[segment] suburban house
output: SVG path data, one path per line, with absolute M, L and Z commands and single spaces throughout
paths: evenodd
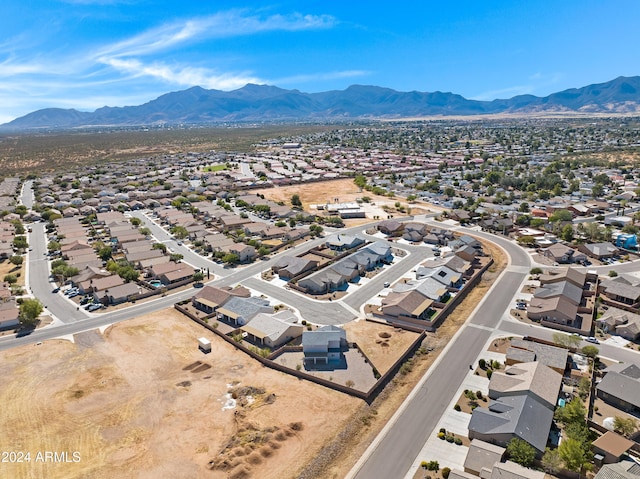
M 640 412 L 640 368 L 637 364 L 619 363 L 607 367 L 605 375 L 596 387 L 596 391 L 597 397 L 610 404 L 618 408 L 631 413 L 636 414 Z
M 557 372 L 563 375 L 567 368 L 569 355 L 567 349 L 518 338 L 512 338 L 510 347 L 507 351 L 505 365 L 519 364 L 524 362 L 537 361 L 553 369 Z M 521 360 L 526 357 L 526 360 Z
M 561 374 L 539 362 L 533 361 L 509 366 L 503 371 L 498 370 L 492 374 L 489 385 L 489 391 L 488 395 L 492 399 L 513 395 L 519 395 L 527 392 L 552 410 L 556 405 L 562 381 L 562 374 Z
M 298 286 L 311 294 L 321 294 L 335 291 L 344 287 L 347 283 L 355 280 L 366 271 L 373 269 L 377 266 L 385 263 L 389 263 L 392 259 L 391 250 L 389 246 L 382 242 L 376 242 L 366 246 L 334 263 L 307 276 L 298 281 Z
M 612 431 L 607 431 L 592 443 L 593 451 L 597 462 L 608 464 L 616 463 L 620 461 L 622 457 L 635 443 L 623 436 Z M 639 477 L 640 475 L 640 466 L 639 468 Z
M 5 329 L 13 328 L 19 325 L 19 313 L 20 311 L 16 304 L 15 300 L 9 300 L 0 302 L 0 330 Z
M 273 314 L 260 313 L 251 319 L 250 323 L 243 326 L 240 329 L 247 334 L 249 340 L 261 346 L 265 346 L 274 349 L 294 339 L 298 338 L 303 334 L 304 326 L 298 323 L 298 318 L 290 310 L 283 310 Z
M 152 266 L 149 270 L 150 276 L 151 278 L 160 280 L 163 285 L 167 285 L 189 279 L 193 277 L 195 270 L 192 266 L 181 262 L 177 263 L 173 262 L 169 262 Z
M 365 240 L 359 237 L 350 235 L 340 234 L 333 234 L 326 238 L 325 243 L 328 248 L 338 251 L 344 251 L 352 249 L 365 243 Z
M 478 407 L 474 410 L 468 427 L 470 440 L 476 438 L 505 447 L 511 439 L 516 438 L 522 439 L 535 448 L 539 455 L 544 452 L 553 419 L 554 409 L 550 408 L 533 394 L 527 391 L 520 394 L 501 396 L 490 401 L 488 408 Z
M 546 477 L 543 472 L 532 470 L 519 465 L 511 461 L 502 462 L 504 458 L 506 450 L 505 448 L 477 439 L 473 439 L 469 447 L 464 463 L 464 472 L 453 468 L 449 475 L 449 479 L 478 479 L 478 477 L 486 479 L 543 479 Z
M 254 247 L 250 245 L 246 245 L 242 243 L 235 243 L 227 247 L 228 253 L 237 255 L 240 263 L 244 263 L 252 261 L 256 255 L 256 251 Z
M 192 297 L 192 304 L 195 308 L 208 314 L 215 312 L 220 306 L 224 305 L 227 300 L 235 296 L 249 298 L 251 294 L 249 290 L 241 286 L 232 289 L 230 288 L 222 288 L 206 285 L 198 293 Z
M 571 333 L 575 332 L 589 336 L 592 328 L 593 304 L 592 296 L 594 292 L 586 274 L 577 272 L 574 268 L 569 268 L 565 273 L 541 275 L 540 279 L 541 285 L 535 292 L 527 308 L 527 317 L 532 320 L 539 321 L 542 325 Z
M 79 288 L 81 294 L 93 293 L 103 291 L 124 284 L 124 280 L 119 276 L 114 274 L 103 276 L 97 276 L 87 281 L 80 282 L 74 285 Z
M 437 302 L 443 303 L 447 301 L 450 296 L 448 289 L 441 283 L 431 277 L 427 277 L 421 280 L 412 280 L 405 283 L 399 282 L 394 288 L 394 292 L 400 293 L 413 290 L 417 291 L 427 298 Z
M 299 257 L 286 255 L 280 258 L 272 267 L 272 271 L 282 279 L 289 280 L 305 272 L 313 270 L 317 267 L 319 261 Z
M 106 289 L 102 291 L 95 291 L 93 294 L 95 302 L 101 302 L 104 304 L 119 304 L 130 300 L 131 297 L 140 294 L 141 290 L 140 286 L 133 282 L 126 283 Z
M 250 322 L 258 313 L 273 313 L 273 308 L 268 300 L 257 297 L 246 297 L 233 296 L 226 301 L 223 306 L 217 309 L 219 319 L 230 323 L 237 326 L 243 326 Z
M 630 312 L 614 307 L 609 307 L 600 318 L 596 320 L 598 326 L 606 333 L 617 335 L 634 342 L 640 336 L 640 314 Z
M 604 242 L 600 243 L 590 243 L 582 244 L 578 246 L 578 250 L 592 258 L 599 259 L 610 258 L 616 255 L 620 252 L 618 248 L 609 242 Z
M 326 365 L 340 363 L 344 362 L 344 352 L 348 350 L 348 344 L 345 330 L 336 326 L 328 325 L 319 328 L 313 331 L 304 331 L 302 335 L 302 342 L 304 357 L 304 363 L 305 367 L 312 368 L 317 365 Z
M 389 219 L 380 222 L 377 226 L 378 231 L 389 236 L 401 236 L 404 230 L 404 225 L 402 222 L 395 220 Z
M 601 467 L 594 479 L 636 479 L 640 478 L 640 465 L 631 460 L 625 460 L 620 462 L 612 464 L 606 464 Z
M 587 261 L 587 257 L 583 252 L 578 252 L 574 249 L 561 243 L 554 243 L 545 250 L 543 254 L 546 257 L 557 263 L 562 264 L 581 263 Z
M 484 469 L 491 469 L 496 462 L 501 462 L 505 455 L 506 449 L 502 447 L 477 439 L 473 439 L 470 444 L 464 463 L 464 472 L 475 475 L 472 477 L 479 476 Z
M 409 291 L 399 292 L 392 292 L 382 299 L 381 311 L 385 316 L 389 316 L 401 320 L 429 320 L 433 312 L 431 308 L 434 301 L 425 296 L 418 291 L 414 289 Z
M 613 306 L 619 305 L 627 310 L 629 306 L 634 310 L 640 310 L 640 281 L 637 277 L 627 274 L 622 274 L 617 277 L 604 280 L 600 283 L 599 288 L 603 302 Z

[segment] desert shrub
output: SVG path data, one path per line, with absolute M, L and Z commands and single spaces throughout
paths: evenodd
M 462 439 L 461 439 L 458 437 L 457 436 L 454 440 L 454 443 L 457 445 L 462 445 Z
M 446 441 L 450 443 L 453 443 L 454 441 L 454 437 L 450 435 L 447 435 L 445 438 Z
M 492 371 L 493 370 L 488 369 L 490 370 L 487 370 L 486 374 L 488 379 L 491 379 Z
M 443 479 L 448 479 L 449 475 L 450 475 L 451 469 L 447 467 L 444 467 L 441 472 Z
M 430 471 L 436 471 L 436 473 L 439 469 L 439 463 L 436 461 L 432 460 L 427 463 L 427 465 L 426 469 Z
M 478 364 L 481 369 L 485 369 L 486 367 L 486 362 L 483 358 L 479 359 Z
M 483 399 L 483 395 L 481 391 L 479 390 L 477 391 L 476 392 L 476 397 L 479 399 Z
M 444 432 L 439 432 L 437 436 L 439 439 L 444 440 L 446 435 L 445 434 Z
M 457 403 L 454 407 L 454 410 L 459 411 L 461 411 L 461 406 L 458 404 Z

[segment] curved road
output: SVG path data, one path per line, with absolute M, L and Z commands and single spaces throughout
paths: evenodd
M 501 246 L 511 256 L 508 266 L 485 296 L 421 382 L 412 392 L 385 429 L 369 448 L 347 477 L 360 479 L 383 478 L 404 478 L 468 373 L 468 365 L 474 363 L 491 335 L 497 327 L 530 270 L 531 262 L 529 255 L 514 243 L 502 237 L 463 228 L 457 230 L 481 237 Z
M 360 479 L 405 477 L 446 408 L 468 373 L 468 364 L 473 364 L 491 335 L 498 330 L 507 334 L 527 335 L 532 333 L 532 327 L 509 319 L 505 315 L 531 267 L 531 259 L 528 253 L 511 241 L 499 236 L 461 227 L 452 227 L 457 231 L 475 235 L 499 245 L 507 252 L 509 259 L 508 265 L 427 374 L 406 400 L 380 436 L 374 442 L 347 477 Z M 288 290 L 260 280 L 259 274 L 271 266 L 282 254 L 291 254 L 292 250 L 287 250 L 266 261 L 259 261 L 242 269 L 227 269 L 198 255 L 173 240 L 168 233 L 141 212 L 133 214 L 143 219 L 156 238 L 184 256 L 184 260 L 196 267 L 209 268 L 217 277 L 209 284 L 222 285 L 234 285 L 240 283 L 262 292 L 299 310 L 303 316 L 321 324 L 341 324 L 354 319 L 360 306 L 379 291 L 384 281 L 395 281 L 432 254 L 429 248 L 401 245 L 411 254 L 347 296 L 343 301 L 329 302 L 311 300 Z M 172 306 L 176 302 L 193 296 L 191 289 L 132 306 L 118 311 L 93 314 L 75 310 L 68 300 L 61 295 L 51 293 L 52 285 L 48 282 L 49 267 L 44 255 L 46 244 L 43 223 L 36 223 L 29 240 L 33 249 L 30 253 L 29 266 L 30 285 L 34 293 L 63 324 L 41 329 L 21 338 L 8 337 L 0 338 L 0 350 L 26 343 L 31 343 L 100 327 Z M 635 353 L 601 344 L 601 354 L 628 361 L 633 359 Z M 549 339 L 554 331 L 535 327 L 535 335 Z M 362 225 L 340 232 L 362 234 Z M 619 271 L 636 269 L 634 264 L 615 266 Z M 307 249 L 323 240 L 317 239 L 305 243 L 301 248 Z M 443 223 L 430 222 L 428 217 L 415 218 L 443 228 Z

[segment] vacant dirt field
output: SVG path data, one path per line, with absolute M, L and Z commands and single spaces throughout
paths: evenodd
M 293 194 L 298 194 L 303 205 L 304 210 L 310 213 L 319 214 L 319 210 L 311 209 L 310 205 L 331 203 L 337 198 L 340 203 L 353 202 L 367 195 L 371 199 L 369 203 L 363 203 L 362 206 L 365 210 L 368 220 L 354 219 L 344 220 L 347 227 L 371 221 L 375 215 L 381 219 L 386 219 L 388 214 L 382 207 L 388 207 L 390 212 L 396 216 L 404 216 L 408 214 L 406 208 L 410 207 L 410 213 L 414 215 L 423 214 L 433 211 L 439 211 L 439 208 L 420 202 L 409 203 L 402 198 L 391 198 L 384 196 L 375 195 L 365 190 L 360 191 L 351 178 L 340 179 L 296 185 L 284 186 L 254 190 L 255 194 L 259 193 L 274 201 L 281 201 L 289 205 Z M 401 207 L 405 208 L 404 212 L 398 211 L 395 206 L 396 202 L 400 203 Z
M 0 418 L 0 451 L 31 452 L 31 462 L 22 464 L 0 463 L 0 477 L 23 478 L 87 477 L 194 478 L 296 478 L 296 469 L 312 459 L 323 445 L 331 439 L 363 402 L 330 390 L 265 368 L 170 308 L 164 311 L 115 325 L 102 336 L 96 331 L 76 335 L 76 343 L 59 340 L 13 349 L 0 353 L 0 397 L 4 411 Z M 68 452 L 69 461 L 78 453 L 78 462 L 36 462 L 37 452 Z M 204 355 L 196 348 L 196 339 L 202 336 L 212 339 L 212 353 Z M 232 397 L 237 401 L 237 408 L 222 410 Z
M 0 261 L 0 280 L 2 280 L 5 276 L 9 274 L 17 276 L 17 285 L 24 286 L 25 282 L 24 275 L 26 261 L 26 257 L 25 257 L 22 265 L 16 266 L 7 259 Z
M 348 341 L 356 342 L 372 363 L 381 374 L 386 373 L 389 369 L 417 338 L 419 334 L 384 324 L 377 323 L 369 321 L 362 320 L 349 323 L 343 326 L 347 333 Z

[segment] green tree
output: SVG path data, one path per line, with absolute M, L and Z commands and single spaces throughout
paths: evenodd
M 363 175 L 357 175 L 354 180 L 354 184 L 360 188 L 361 189 L 365 188 L 365 187 L 367 184 L 367 180 L 365 176 Z
M 3 281 L 10 284 L 14 284 L 17 283 L 17 276 L 13 274 L 8 274 L 4 276 Z
M 584 450 L 583 446 L 580 441 L 572 438 L 566 438 L 560 445 L 558 449 L 559 455 L 563 462 L 566 469 L 581 474 L 584 469 L 590 469 L 592 457 L 593 455 Z
M 18 219 L 15 220 L 12 220 L 11 223 L 14 227 L 14 233 L 18 235 L 24 235 L 26 231 L 22 222 Z
M 525 441 L 518 438 L 513 438 L 508 442 L 506 449 L 508 455 L 511 460 L 525 467 L 530 466 L 535 458 L 536 452 L 535 448 Z
M 555 475 L 560 469 L 562 465 L 562 460 L 559 453 L 557 449 L 546 448 L 545 452 L 542 457 L 541 461 L 544 469 L 548 474 Z
M 181 261 L 182 260 L 184 256 L 181 254 L 177 253 L 174 253 L 170 254 L 170 261 L 172 261 L 176 263 Z
M 298 194 L 293 194 L 291 198 L 291 202 L 292 206 L 298 208 L 302 208 L 303 205 Z
M 164 253 L 166 253 L 167 249 L 167 247 L 165 244 L 161 243 L 155 243 L 152 245 L 152 249 L 156 249 L 160 250 Z
M 170 232 L 177 238 L 179 239 L 183 239 L 187 237 L 188 236 L 188 232 L 185 227 L 181 226 L 178 225 L 171 228 Z
M 27 207 L 23 205 L 19 205 L 15 207 L 14 212 L 20 216 L 21 218 L 25 216 L 28 211 Z
M 560 209 L 553 213 L 549 219 L 550 222 L 559 222 L 557 221 L 563 222 L 572 221 L 573 217 L 573 214 L 568 210 L 564 209 Z
M 616 416 L 613 423 L 614 431 L 624 436 L 629 437 L 638 429 L 638 424 L 636 420 L 632 418 L 625 418 Z
M 585 420 L 587 411 L 583 403 L 578 399 L 574 399 L 565 405 L 565 407 L 560 407 L 555 410 L 555 419 L 559 422 L 566 425 L 575 422 L 584 422 Z
M 18 266 L 22 265 L 23 261 L 23 257 L 21 256 L 15 255 L 10 258 L 10 261 L 13 265 Z
M 130 222 L 133 226 L 137 226 L 136 227 L 142 224 L 142 220 L 141 219 L 136 217 L 132 217 L 131 219 L 130 217 Z
M 98 256 L 104 261 L 105 261 L 109 260 L 112 256 L 112 248 L 108 246 L 102 246 L 98 251 Z
M 61 246 L 59 242 L 55 241 L 50 241 L 47 246 L 48 251 L 52 252 L 53 251 L 59 251 Z
M 236 264 L 238 263 L 240 259 L 238 255 L 233 253 L 227 253 L 229 254 L 225 254 L 222 258 L 222 261 L 227 264 Z
M 584 355 L 593 359 L 597 357 L 599 353 L 599 349 L 595 346 L 591 345 L 587 345 L 582 348 L 581 351 Z
M 553 333 L 553 341 L 557 344 L 563 347 L 570 348 L 575 348 L 579 346 L 582 340 L 579 336 L 571 335 L 563 333 Z
M 574 237 L 574 233 L 573 226 L 572 224 L 567 224 L 562 228 L 561 237 L 562 239 L 567 242 L 571 242 L 572 241 Z
M 117 273 L 125 282 L 129 282 L 137 280 L 139 276 L 139 271 L 134 268 L 133 266 L 129 265 L 125 265 L 118 268 Z
M 19 317 L 21 323 L 28 326 L 33 326 L 37 321 L 39 317 L 43 310 L 43 306 L 38 299 L 25 299 L 20 306 Z
M 13 246 L 18 249 L 22 249 L 23 250 L 28 248 L 29 246 L 25 236 L 16 236 L 13 241 Z
M 193 274 L 193 281 L 196 283 L 200 283 L 202 282 L 204 278 L 204 274 L 200 271 L 198 271 Z

